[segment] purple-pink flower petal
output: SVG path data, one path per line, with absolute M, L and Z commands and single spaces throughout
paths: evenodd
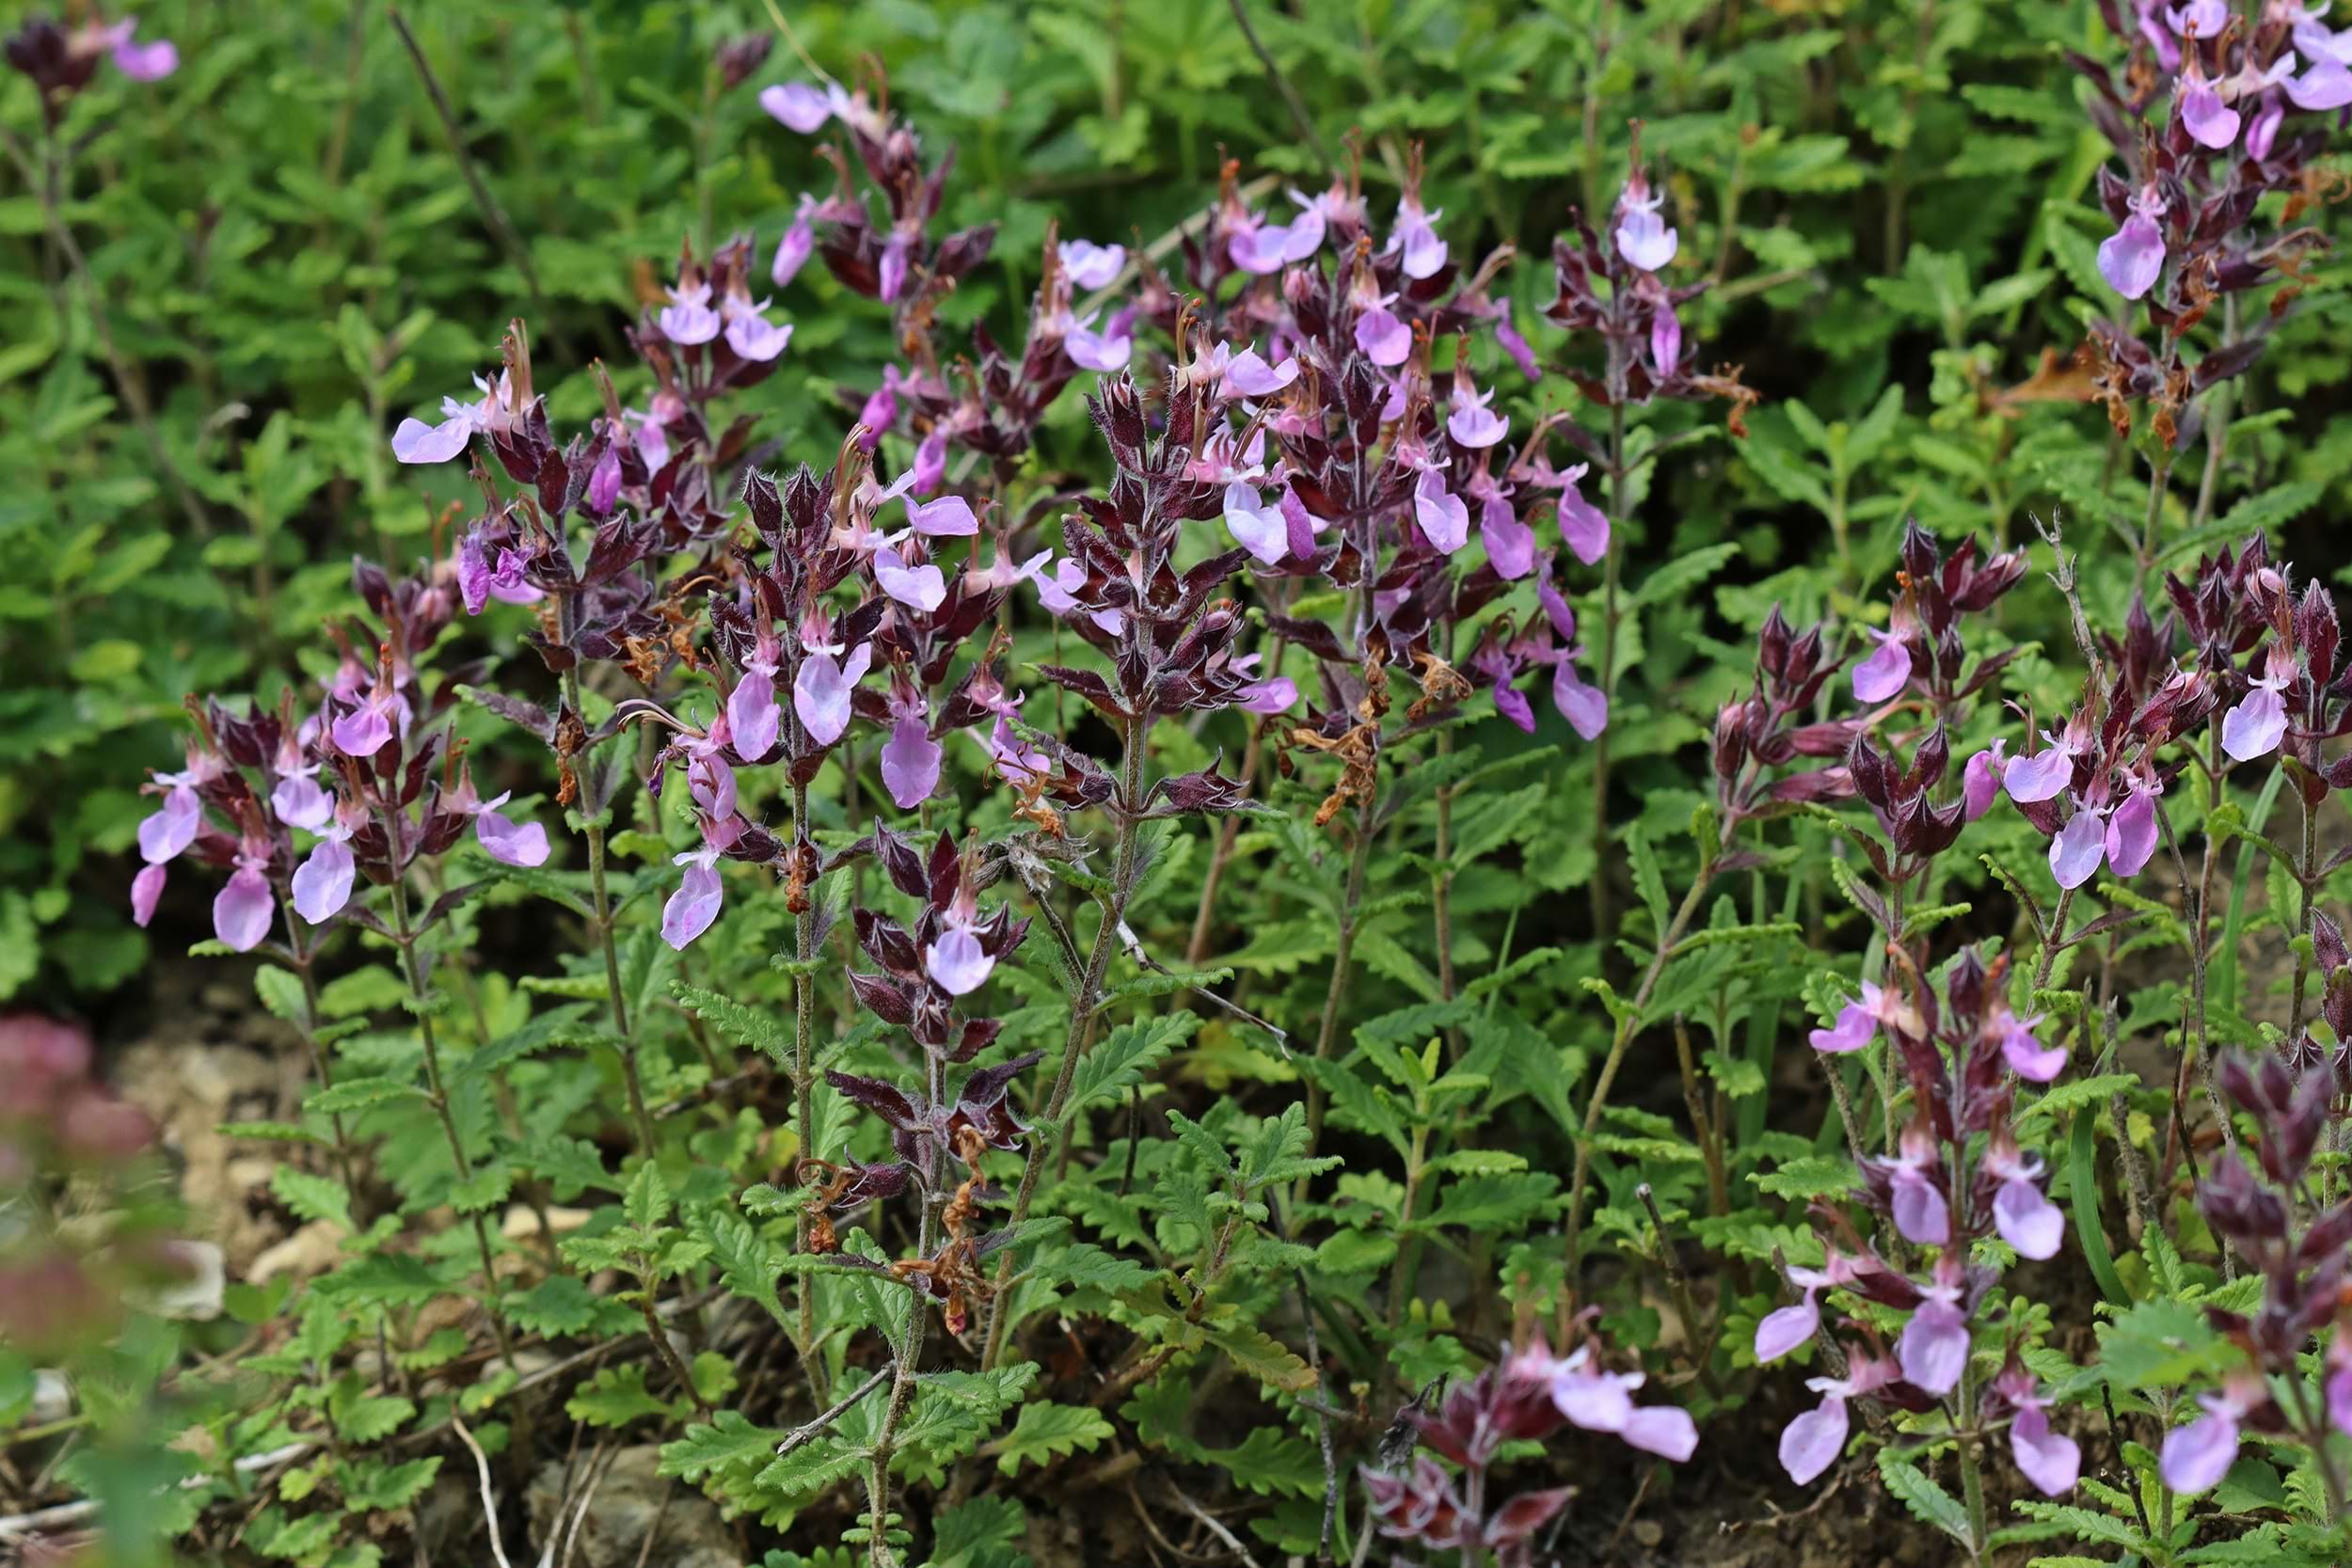
M 2238 1421 L 2226 1408 L 2217 1409 L 2208 1404 L 2207 1413 L 2188 1424 L 2170 1430 L 2163 1442 L 2159 1467 L 2164 1483 L 2176 1493 L 2192 1496 L 2210 1490 L 2221 1481 L 2236 1458 L 2239 1442 Z
M 2254 760 L 2275 752 L 2283 738 L 2287 723 L 2284 701 L 2278 689 L 2258 686 L 2224 715 L 2222 722 L 2222 748 L 2233 759 L 2242 762 Z
M 237 952 L 250 951 L 265 938 L 273 922 L 275 907 L 269 885 L 262 872 L 250 865 L 240 865 L 215 899 L 213 912 L 215 932 L 220 941 Z
M 292 903 L 297 914 L 312 926 L 325 923 L 346 904 L 354 883 L 356 867 L 353 854 L 345 839 L 329 837 L 321 841 L 294 873 L 291 881 Z
M 1966 1321 L 1955 1304 L 1932 1298 L 1919 1306 L 1896 1347 L 1904 1379 L 1930 1394 L 1941 1397 L 1959 1385 L 1970 1350 L 1970 1336 Z
M 1840 1456 L 1848 1436 L 1851 1419 L 1844 1397 L 1831 1393 L 1815 1408 L 1793 1418 L 1784 1429 L 1778 1444 L 1778 1459 L 1790 1479 L 1799 1485 L 1808 1484 L 1827 1470 Z
M 2048 853 L 2049 865 L 2059 886 L 2071 890 L 2081 886 L 2095 874 L 2104 859 L 2106 840 L 2106 828 L 2094 812 L 2081 807 L 2051 841 Z
M 880 756 L 882 780 L 895 803 L 902 810 L 913 810 L 930 797 L 939 782 L 943 751 L 921 719 L 910 714 L 898 720 Z

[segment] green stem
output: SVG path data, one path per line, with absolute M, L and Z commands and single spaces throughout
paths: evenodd
M 1697 912 L 1712 872 L 1702 868 L 1660 938 L 1650 961 L 1631 1000 L 1621 1006 L 1611 1047 L 1592 1093 L 1577 1148 L 1565 1222 L 1565 1257 L 1571 1271 L 1575 1270 L 1582 1222 L 1582 1202 L 1591 1173 L 1593 1147 L 1613 1083 L 1675 948 Z
M 813 907 L 797 912 L 795 924 L 795 1011 L 794 1082 L 797 1132 L 802 1158 L 822 1158 L 824 1153 L 814 1147 L 812 1046 L 814 1000 L 812 967 L 815 956 L 815 916 Z M 825 1381 L 821 1357 L 815 1354 L 816 1332 L 813 1270 L 804 1265 L 798 1274 L 797 1291 L 799 1347 L 819 1406 L 825 1402 Z M 807 784 L 796 782 L 793 787 L 793 840 L 796 853 L 807 821 Z M 796 1216 L 796 1251 L 804 1259 L 812 1254 L 809 1233 L 812 1218 L 804 1207 Z
M 1048 1130 L 1060 1121 L 1090 1028 L 1112 952 L 1116 948 L 1136 871 L 1138 816 L 1142 807 L 1141 781 L 1145 753 L 1142 721 L 1129 720 L 1122 727 L 1120 795 L 1113 804 L 1116 825 L 1112 881 L 1085 968 L 1070 996 L 1070 1015 L 1061 1059 L 1040 1124 L 1029 1135 L 1027 1152 L 1009 1227 L 1015 1231 L 1025 1222 L 1037 1193 L 1049 1143 Z M 1012 1271 L 1013 1252 L 1009 1247 L 1000 1265 L 992 1298 L 991 1319 L 982 1363 L 983 1370 L 993 1369 L 1001 1355 L 1009 1324 L 1001 1298 Z
M 1625 409 L 1621 401 L 1612 406 L 1610 458 L 1611 467 L 1610 539 L 1605 554 L 1604 611 L 1597 686 L 1613 704 L 1615 663 L 1621 615 L 1620 588 L 1625 506 Z M 1610 732 L 1606 727 L 1593 741 L 1593 866 L 1590 879 L 1595 936 L 1605 955 L 1613 925 L 1608 869 L 1609 831 Z
M 604 958 L 610 1013 L 633 1127 L 644 1159 L 653 1160 L 658 1156 L 657 1133 L 648 1108 L 638 1066 L 638 1044 L 624 992 L 606 874 L 606 834 L 602 816 L 609 802 L 592 797 L 589 784 L 581 783 L 580 796 L 589 854 L 593 921 Z M 580 683 L 576 667 L 564 673 L 564 698 L 573 714 L 581 714 Z
M 394 933 L 419 1028 L 428 1085 L 428 1098 L 443 1130 L 460 1184 L 470 1183 L 475 1173 L 454 1117 L 446 1090 L 423 970 L 416 949 L 418 935 L 411 927 L 409 903 L 404 876 L 396 871 L 389 882 L 394 917 Z M 483 1215 L 478 1209 L 469 1215 L 484 1276 L 485 1301 L 500 1354 L 510 1373 L 518 1374 L 510 1333 L 501 1304 L 493 1254 Z M 396 847 L 400 838 L 396 832 L 388 836 Z

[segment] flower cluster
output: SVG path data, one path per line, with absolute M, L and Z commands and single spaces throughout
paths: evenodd
M 1902 974 L 1845 1007 L 1833 1027 L 1811 1033 L 1814 1049 L 1832 1055 L 1859 1051 L 1883 1032 L 1909 1086 L 1915 1112 L 1890 1156 L 1862 1159 L 1858 1204 L 1886 1217 L 1903 1242 L 1935 1253 L 1924 1279 L 1897 1267 L 1832 1209 L 1816 1209 L 1829 1229 L 1823 1268 L 1788 1271 L 1803 1296 L 1759 1323 L 1754 1347 L 1759 1363 L 1787 1355 L 1822 1333 L 1820 1292 L 1835 1289 L 1908 1315 L 1891 1359 L 1867 1325 L 1858 1325 L 1868 1344 L 1838 1348 L 1848 1370 L 1808 1382 L 1824 1399 L 1784 1429 L 1780 1449 L 1783 1465 L 1800 1484 L 1812 1481 L 1837 1460 L 1850 1430 L 1849 1401 L 1865 1396 L 1912 1412 L 1945 1407 L 1957 1427 L 1968 1424 L 1972 1391 L 1965 1383 L 1977 1320 L 1998 1278 L 1998 1270 L 1973 1259 L 1977 1239 L 1995 1233 L 2021 1257 L 2046 1260 L 2063 1243 L 2064 1220 L 2044 1195 L 2045 1164 L 2019 1144 L 2011 1114 L 2018 1080 L 2048 1083 L 2065 1067 L 2066 1050 L 2044 1046 L 2007 1001 L 2008 960 L 1985 964 L 1965 948 L 1947 967 L 1940 999 L 1926 976 L 1910 972 L 1907 949 L 1893 950 Z M 2079 1457 L 2073 1440 L 2049 1432 L 2041 1397 L 2011 1352 L 2010 1365 L 1994 1386 L 2011 1419 L 2011 1449 L 2021 1470 L 2045 1496 L 2064 1493 L 2074 1483 Z
M 1416 1403 L 1400 1414 L 1397 1444 L 1383 1449 L 1384 1467 L 1360 1471 L 1374 1517 L 1382 1534 L 1441 1552 L 1492 1553 L 1500 1568 L 1522 1568 L 1533 1560 L 1535 1534 L 1553 1520 L 1575 1495 L 1572 1486 L 1521 1493 L 1505 1499 L 1489 1497 L 1489 1471 L 1506 1443 L 1545 1440 L 1568 1426 L 1613 1435 L 1637 1449 L 1681 1464 L 1696 1450 L 1697 1432 L 1688 1413 L 1673 1405 L 1636 1405 L 1630 1397 L 1646 1381 L 1642 1373 L 1606 1370 L 1599 1341 L 1589 1337 L 1565 1357 L 1555 1357 L 1539 1335 L 1502 1363 L 1452 1388 L 1433 1412 Z M 1457 1477 L 1430 1455 L 1412 1453 L 1422 1443 L 1459 1470 Z
M 2197 1186 L 2197 1207 L 2212 1230 L 2263 1279 L 2262 1306 L 2250 1315 L 2208 1306 L 2206 1317 L 2244 1353 L 2244 1364 L 2226 1378 L 2220 1390 L 2201 1395 L 2195 1418 L 2168 1432 L 2160 1453 L 2165 1484 L 2183 1494 L 2201 1494 L 2218 1484 L 2237 1456 L 2242 1430 L 2292 1437 L 2312 1448 L 2329 1467 L 2331 1493 L 2342 1487 L 2325 1452 L 2331 1433 L 2352 1433 L 2352 1321 L 2346 1321 L 2343 1288 L 2352 1233 L 2352 1198 L 2316 1208 L 2305 1181 L 2343 1082 L 2333 1063 L 2316 1062 L 2298 1074 L 2275 1055 L 2253 1060 L 2233 1055 L 2221 1062 L 2217 1080 L 2231 1105 L 2251 1117 L 2259 1177 L 2233 1152 L 2217 1159 Z M 2307 1399 L 2300 1357 L 2307 1342 L 2321 1330 L 2329 1331 L 2323 1395 L 2316 1407 Z M 2333 938 L 2335 974 L 2344 974 L 2342 939 Z M 2273 1385 L 2290 1388 L 2293 1398 L 2282 1406 Z
M 2329 116 L 2352 103 L 2346 45 L 2309 8 L 2272 0 L 2250 24 L 2219 0 L 2172 7 L 2160 0 L 2100 0 L 2109 31 L 2132 44 L 2122 71 L 2072 50 L 2067 57 L 2093 87 L 2090 117 L 2130 171 L 2100 170 L 2099 198 L 2118 229 L 2097 249 L 2099 273 L 2124 302 L 2145 301 L 2160 340 L 2153 348 L 2122 322 L 2093 323 L 2097 388 L 2120 431 L 2129 432 L 2133 403 L 2153 404 L 2159 438 L 2174 450 L 2194 437 L 2202 419 L 2197 394 L 2243 372 L 2259 356 L 2264 340 L 2251 330 L 2198 357 L 2183 354 L 2184 341 L 2218 301 L 2281 277 L 2298 287 L 2305 258 L 2322 242 L 2315 230 L 2291 227 L 2312 197 L 2315 161 L 2326 146 L 2326 121 L 2288 121 L 2289 110 Z M 2271 192 L 2288 193 L 2283 230 L 2269 231 L 2257 226 L 2257 204 Z

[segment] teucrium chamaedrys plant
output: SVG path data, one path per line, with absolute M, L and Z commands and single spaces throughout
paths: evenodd
M 249 1413 L 256 1431 L 342 1448 L 454 1435 L 532 1462 L 553 1416 L 663 1440 L 661 1465 L 792 1545 L 850 1544 L 877 1564 L 948 1554 L 1005 1474 L 1108 1484 L 1131 1453 L 1195 1520 L 1200 1472 L 1283 1495 L 1251 1522 L 1286 1554 L 1537 1562 L 1568 1526 L 1546 1442 L 1587 1470 L 1711 1463 L 1699 1431 L 1762 1405 L 1798 1485 L 1866 1449 L 1909 1509 L 1990 1561 L 2017 1472 L 2042 1527 L 2175 1559 L 2255 1487 L 2223 1488 L 2239 1433 L 2284 1436 L 2299 1511 L 2269 1539 L 2299 1550 L 2342 1528 L 2330 1280 L 2342 1265 L 2328 1099 L 2349 965 L 2318 906 L 2344 696 L 2332 601 L 2252 541 L 2174 576 L 2160 504 L 2113 571 L 1900 520 L 1841 545 L 1838 586 L 1728 584 L 1715 610 L 1756 633 L 1753 661 L 1645 609 L 1697 588 L 1724 555 L 1628 581 L 1627 545 L 1712 435 L 1677 404 L 1726 401 L 1735 436 L 1756 395 L 1698 348 L 1740 244 L 1730 215 L 1711 271 L 1687 168 L 1642 154 L 1597 225 L 1571 214 L 1539 319 L 1513 249 L 1464 250 L 1411 145 L 1275 190 L 1234 167 L 1168 244 L 1095 244 L 1048 223 L 1009 261 L 873 71 L 855 87 L 775 85 L 760 103 L 833 171 L 771 234 L 691 241 L 627 332 L 637 364 L 548 386 L 518 322 L 474 391 L 391 430 L 396 462 L 463 466 L 470 492 L 411 576 L 359 569 L 367 617 L 332 626 L 315 693 L 199 705 L 184 769 L 156 776 L 132 908 L 151 920 L 180 861 L 218 867 L 217 937 L 284 966 L 262 989 L 314 1050 L 334 1181 L 290 1170 L 285 1202 L 352 1235 L 272 1372 L 336 1374 L 336 1392 Z M 2180 98 L 2160 136 L 2116 138 L 2140 175 L 2103 276 L 2157 307 L 2158 349 L 2094 325 L 2110 412 L 2157 404 L 2153 494 L 2261 330 L 2200 343 L 2204 305 L 2280 275 L 2310 237 L 2247 238 L 2265 193 L 2306 195 L 2317 135 L 2218 140 L 2224 119 L 2325 107 L 2334 40 L 2280 8 L 2235 30 L 2191 6 L 2138 29 Z M 838 431 L 761 425 L 808 363 L 818 277 L 888 318 L 888 360 L 836 365 Z M 2225 850 L 2277 863 L 2264 915 L 2297 954 L 2277 1041 L 2207 983 L 2248 929 Z M 1538 848 L 1594 862 L 1593 948 L 1528 902 L 1458 916 L 1466 866 Z M 263 1537 L 296 1559 L 394 1492 L 345 1470 L 333 1514 L 281 1493 Z M 2300 849 L 2273 844 L 2225 784 L 2271 759 L 2305 811 Z M 1498 749 L 1563 731 L 1593 790 L 1503 786 Z M 561 934 L 555 971 L 507 982 L 495 923 L 529 900 Z M 424 1301 L 475 1297 L 497 1354 L 407 1340 Z M 1708 776 L 1613 787 L 1609 745 L 1627 761 L 1685 752 Z M 2139 984 L 2131 960 L 2178 942 L 2186 987 Z M 2122 1043 L 2172 1030 L 2179 1059 L 2136 1076 Z M 1807 1354 L 1818 1402 L 1748 1365 Z M 2153 105 L 2117 92 L 2092 107 L 2103 130 Z M 1773 1069 L 1817 1009 L 1804 1079 Z M 1288 923 L 1328 939 L 1302 957 L 1263 938 Z M 1020 309 L 958 311 L 1006 276 Z M 2296 1066 L 2214 1068 L 2226 1042 Z M 2134 1245 L 2110 1249 L 2101 1169 Z M 457 1244 L 407 1243 L 446 1207 Z

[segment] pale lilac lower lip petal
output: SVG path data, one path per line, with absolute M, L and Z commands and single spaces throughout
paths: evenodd
M 257 870 L 240 867 L 215 897 L 214 908 L 215 931 L 219 940 L 239 953 L 249 951 L 260 943 L 268 933 L 274 918 L 275 903 L 265 878 Z
M 1784 1428 L 1778 1446 L 1778 1456 L 1785 1470 L 1798 1485 L 1808 1484 L 1828 1469 L 1841 1454 L 1849 1433 L 1850 1418 L 1845 1400 L 1832 1395 L 1814 1409 L 1797 1417 Z
M 2192 1496 L 2210 1490 L 2226 1475 L 2237 1453 L 2239 1435 L 2236 1422 L 2225 1415 L 2210 1412 L 2185 1426 L 2173 1429 L 2166 1435 L 2160 1458 L 2160 1471 L 2166 1485 L 2178 1493 Z
M 1758 1363 L 1769 1363 L 1795 1351 L 1811 1338 L 1818 1330 L 1820 1319 L 1819 1306 L 1809 1291 L 1801 1303 L 1779 1308 L 1769 1314 L 1758 1323 L 1754 1341 L 1754 1353 Z

